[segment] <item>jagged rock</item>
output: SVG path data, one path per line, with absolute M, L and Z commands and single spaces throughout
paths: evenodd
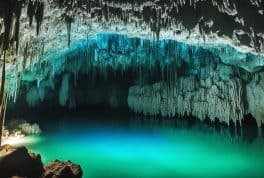
M 82 171 L 80 166 L 78 165 L 74 165 L 71 161 L 61 162 L 57 160 L 50 162 L 49 164 L 45 166 L 45 172 L 43 176 L 43 178 L 81 178 L 82 176 Z
M 40 155 L 29 152 L 25 147 L 20 147 L 16 148 L 9 145 L 5 145 L 1 147 L 0 148 L 0 177 L 6 178 L 14 176 L 19 176 L 31 178 L 36 178 L 41 176 L 44 171 L 43 165 L 42 164 Z
M 8 145 L 4 145 L 0 147 L 0 177 L 3 178 L 41 178 L 82 178 L 82 170 L 80 166 L 76 165 L 69 161 L 63 162 L 56 160 L 44 166 L 41 161 L 41 157 L 39 154 L 35 154 L 30 152 L 24 147 L 15 147 Z

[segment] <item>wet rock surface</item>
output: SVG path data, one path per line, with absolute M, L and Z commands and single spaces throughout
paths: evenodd
M 35 177 L 40 177 L 44 171 L 43 164 L 42 164 L 40 155 L 32 153 L 31 153 L 24 147 L 22 147 L 16 148 L 9 145 L 5 145 L 0 148 L 0 177 L 6 178 L 14 176 Z
M 46 178 L 55 178 L 53 177 L 60 178 L 78 178 L 82 177 L 82 171 L 80 166 L 74 164 L 70 161 L 61 162 L 57 160 L 51 162 L 45 166 L 45 172 L 43 177 Z
M 9 177 L 16 178 L 21 177 L 30 178 L 82 178 L 82 171 L 80 166 L 76 165 L 69 161 L 63 162 L 56 160 L 44 166 L 41 160 L 41 156 L 39 154 L 35 154 L 30 152 L 24 147 L 15 147 L 8 145 L 4 145 L 0 147 L 0 177 L 3 178 L 11 178 Z

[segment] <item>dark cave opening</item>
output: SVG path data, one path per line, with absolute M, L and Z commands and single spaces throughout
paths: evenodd
M 140 77 L 134 71 L 137 69 L 129 68 L 126 72 L 118 70 L 114 72 L 113 70 L 109 69 L 106 77 L 98 72 L 92 75 L 79 75 L 76 79 L 74 74 L 62 73 L 56 78 L 55 90 L 50 90 L 46 98 L 34 107 L 30 107 L 26 101 L 27 90 L 26 89 L 30 84 L 33 88 L 37 83 L 25 83 L 21 88 L 21 94 L 14 105 L 11 100 L 11 105 L 7 111 L 7 119 L 16 118 L 26 118 L 31 122 L 38 122 L 45 125 L 45 122 L 50 121 L 55 117 L 66 117 L 63 119 L 70 119 L 80 115 L 84 120 L 88 120 L 84 116 L 90 115 L 99 116 L 102 120 L 107 121 L 106 116 L 113 116 L 117 117 L 119 121 L 126 123 L 129 122 L 130 118 L 137 118 L 144 124 L 148 120 L 154 120 L 156 124 L 153 125 L 163 126 L 167 124 L 177 127 L 190 129 L 199 127 L 202 130 L 206 130 L 209 128 L 218 133 L 227 132 L 234 138 L 241 137 L 243 140 L 251 143 L 258 137 L 261 132 L 264 137 L 263 131 L 260 132 L 255 119 L 251 114 L 245 115 L 241 127 L 238 119 L 235 124 L 232 120 L 229 125 L 222 122 L 217 118 L 213 121 L 208 117 L 201 121 L 198 117 L 186 115 L 182 116 L 176 114 L 173 118 L 167 117 L 161 117 L 161 115 L 153 116 L 146 116 L 143 114 L 136 114 L 131 111 L 127 103 L 127 100 L 129 89 L 132 85 L 136 84 L 140 85 L 151 84 L 161 80 L 169 83 L 170 81 L 169 77 L 161 75 L 162 71 L 159 65 L 157 63 L 156 67 L 152 68 L 152 72 L 142 72 L 145 74 Z M 70 85 L 72 92 L 71 94 L 75 96 L 76 105 L 73 107 L 69 107 L 67 102 L 65 106 L 60 106 L 58 99 L 54 96 L 58 96 L 61 85 L 60 83 L 65 75 L 69 75 Z M 179 72 L 179 76 L 189 75 L 185 66 Z M 112 102 L 110 99 L 113 95 L 117 97 Z M 49 117 L 51 113 L 53 117 Z M 35 116 L 42 116 L 36 118 Z M 262 124 L 262 130 L 264 128 Z
M 218 57 L 211 52 L 201 49 L 200 53 L 198 49 L 194 50 L 190 47 L 186 47 L 189 58 L 185 59 L 179 56 L 174 60 L 165 62 L 165 66 L 158 59 L 148 67 L 148 63 L 131 65 L 125 69 L 120 68 L 114 69 L 110 65 L 103 68 L 96 66 L 86 72 L 80 72 L 86 70 L 84 65 L 76 72 L 71 69 L 67 69 L 67 65 L 76 67 L 80 57 L 70 56 L 71 62 L 64 64 L 66 67 L 61 73 L 57 74 L 52 78 L 48 75 L 44 82 L 50 79 L 55 81 L 53 87 L 46 87 L 44 84 L 45 97 L 37 100 L 35 105 L 31 107 L 27 100 L 28 93 L 38 89 L 38 81 L 23 81 L 15 104 L 10 100 L 7 113 L 7 118 L 30 117 L 36 115 L 50 113 L 57 115 L 74 115 L 79 113 L 86 114 L 116 115 L 117 113 L 126 116 L 135 116 L 134 111 L 129 107 L 128 100 L 129 91 L 132 86 L 144 87 L 154 85 L 158 82 L 164 83 L 168 91 L 173 89 L 174 85 L 180 85 L 176 82 L 180 79 L 186 79 L 187 84 L 194 82 L 192 90 L 185 84 L 186 90 L 198 91 L 201 89 L 210 89 L 211 86 L 216 85 L 218 89 L 222 86 L 217 86 L 217 82 L 227 83 L 231 79 L 237 80 L 237 78 L 244 83 L 253 78 L 253 75 L 232 66 L 225 65 L 219 61 Z M 256 121 L 251 114 L 245 115 L 241 127 L 239 120 L 234 121 L 230 120 L 228 125 L 219 118 L 215 117 L 211 119 L 207 116 L 203 119 L 186 112 L 182 115 L 177 113 L 171 118 L 170 114 L 164 116 L 160 113 L 153 117 L 158 117 L 184 120 L 187 128 L 195 127 L 200 122 L 208 127 L 212 127 L 215 131 L 220 133 L 222 129 L 228 129 L 231 135 L 235 137 L 240 135 L 245 140 L 251 142 L 258 136 L 258 129 Z M 108 60 L 105 56 L 110 56 L 116 53 L 119 55 L 128 53 L 124 51 L 120 51 L 118 44 L 115 43 L 114 47 L 110 45 L 108 51 L 103 49 L 104 60 Z M 170 40 L 169 43 L 163 50 L 159 49 L 159 42 L 154 42 L 156 50 L 162 53 L 165 49 L 165 55 L 173 53 L 170 44 L 176 45 Z M 152 114 L 135 113 L 140 117 L 145 118 L 153 118 Z M 60 97 L 63 88 L 68 88 L 66 99 Z M 206 78 L 212 72 L 217 74 L 216 78 Z M 149 41 L 145 45 L 149 47 L 148 51 L 153 50 Z M 242 93 L 243 102 L 245 102 L 246 93 Z M 139 43 L 139 39 L 132 39 L 135 43 Z M 110 38 L 108 41 L 108 45 L 113 43 Z M 114 35 L 113 39 L 118 39 L 119 36 Z M 62 83 L 66 77 L 66 86 Z M 183 96 L 189 94 L 183 92 Z M 81 56 L 84 54 L 76 52 Z M 222 93 L 216 93 L 217 96 Z M 224 70 L 228 70 L 226 74 Z M 60 103 L 63 99 L 63 104 Z M 80 60 L 86 60 L 85 58 Z

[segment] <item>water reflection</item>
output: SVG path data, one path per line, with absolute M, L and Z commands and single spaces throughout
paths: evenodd
M 254 132 L 253 136 L 246 136 L 250 131 L 244 129 L 238 132 L 238 127 L 234 127 L 235 131 L 224 125 L 220 124 L 210 124 L 210 122 L 201 122 L 193 118 L 185 119 L 170 119 L 156 117 L 124 116 L 119 115 L 115 116 L 110 114 L 106 116 L 88 115 L 79 117 L 67 116 L 69 117 L 54 118 L 53 122 L 48 122 L 45 128 L 46 132 L 41 135 L 40 141 L 34 144 L 26 144 L 27 147 L 34 152 L 42 154 L 42 158 L 45 163 L 56 159 L 64 160 L 68 159 L 81 165 L 84 171 L 84 178 L 89 177 L 110 177 L 130 177 L 203 177 L 207 176 L 216 177 L 245 177 L 260 176 L 264 175 L 263 165 L 264 161 L 264 141 L 262 137 L 258 136 Z
M 252 143 L 256 140 L 260 140 L 263 141 L 264 137 L 264 127 L 260 128 L 251 124 L 245 125 L 252 121 L 243 121 L 243 126 L 242 127 L 237 123 L 235 124 L 231 122 L 229 126 L 222 124 L 217 120 L 213 124 L 208 121 L 202 122 L 193 118 L 181 119 L 163 118 L 157 117 L 135 116 L 131 116 L 130 120 L 130 127 L 137 128 L 146 129 L 146 128 L 155 130 L 166 129 L 170 128 L 178 131 L 179 129 L 183 131 L 191 130 L 199 132 L 206 134 L 217 135 L 221 135 L 229 139 L 240 141 L 248 143 Z

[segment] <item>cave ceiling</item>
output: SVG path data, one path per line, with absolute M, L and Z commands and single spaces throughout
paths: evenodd
M 234 53 L 224 54 L 222 62 L 231 65 L 236 65 L 243 68 L 248 71 L 253 72 L 260 70 L 264 64 L 264 25 L 263 21 L 264 13 L 264 2 L 261 0 L 153 0 L 48 0 L 44 1 L 40 0 L 0 0 L 0 9 L 1 57 L 5 56 L 10 65 L 20 63 L 22 63 L 22 70 L 26 67 L 25 63 L 34 61 L 35 59 L 44 58 L 51 55 L 55 57 L 69 49 L 74 44 L 81 40 L 89 39 L 95 35 L 102 33 L 116 33 L 145 39 L 158 40 L 171 39 L 191 45 L 197 45 L 206 48 L 210 48 L 223 50 L 227 47 L 233 49 Z

